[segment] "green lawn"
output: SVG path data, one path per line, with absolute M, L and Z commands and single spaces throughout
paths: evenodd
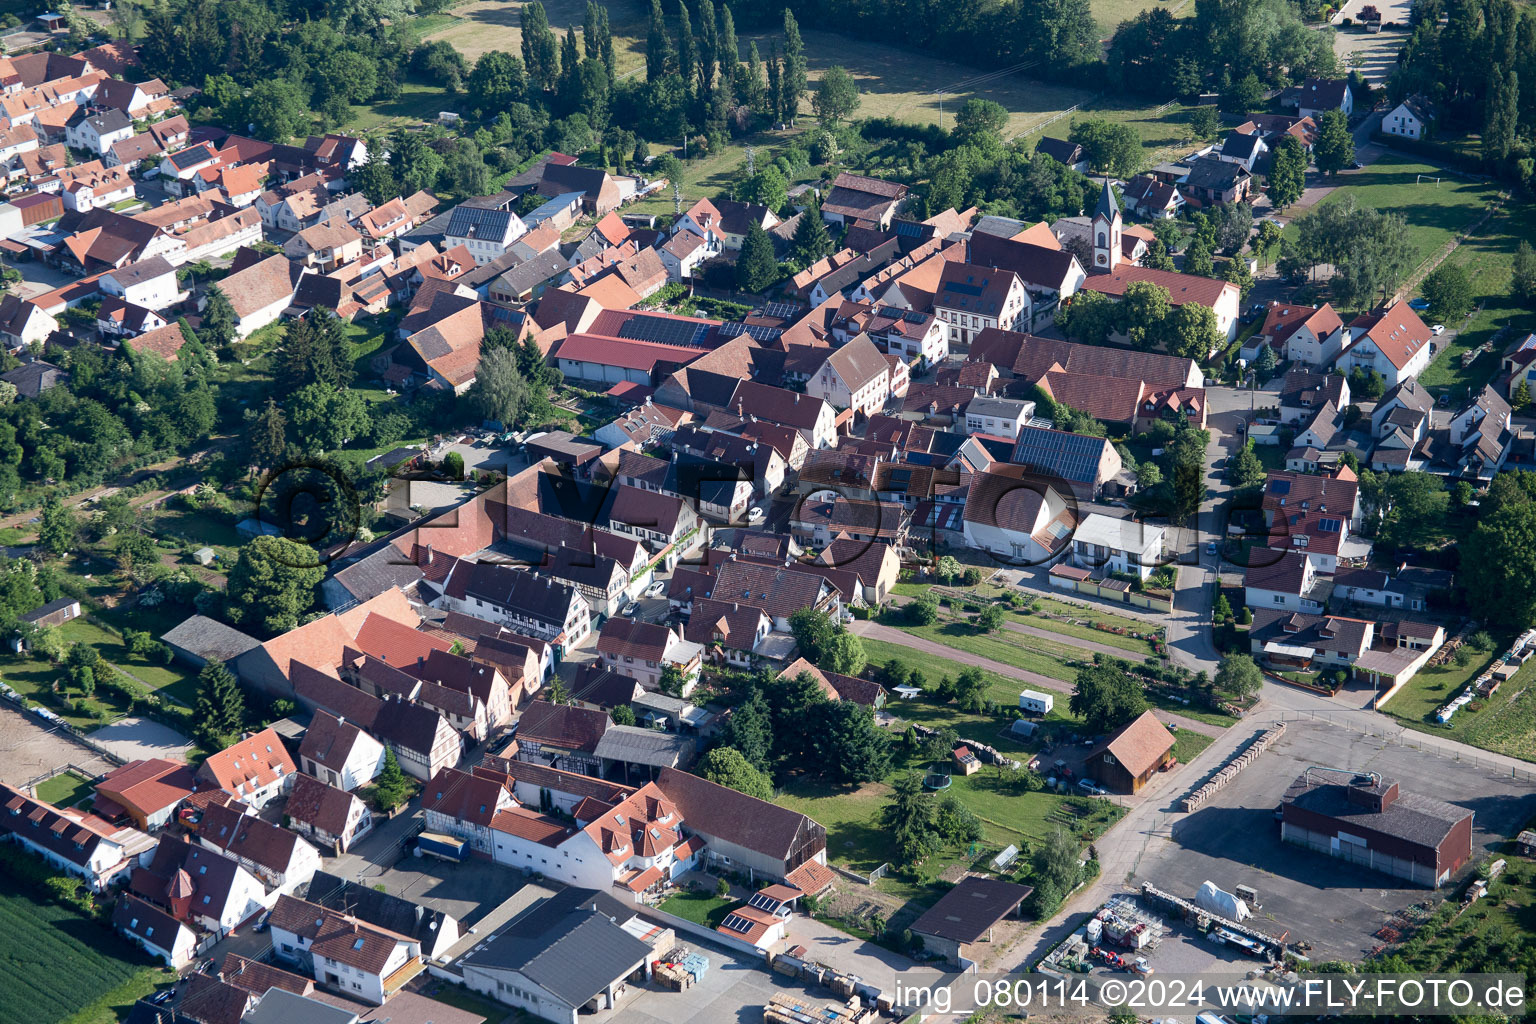
M 1094 621 L 1123 628 L 1141 631 L 1151 628 L 1148 622 L 1117 615 L 1102 610 L 1096 606 L 1081 605 L 1057 599 L 1041 597 L 1037 598 L 1039 611 L 1052 615 L 1064 616 L 1083 621 Z
M 35 787 L 37 798 L 60 807 L 74 807 L 93 795 L 92 781 L 74 772 L 64 772 L 40 783 Z
M 1435 166 L 1408 156 L 1389 152 L 1362 170 L 1340 178 L 1340 185 L 1323 203 L 1336 203 L 1349 196 L 1360 206 L 1402 214 L 1408 223 L 1408 236 L 1420 260 L 1430 256 L 1473 222 L 1498 191 L 1494 185 L 1463 180 Z M 1431 181 L 1415 181 L 1420 174 L 1435 175 L 1442 178 L 1438 187 Z M 1297 231 L 1294 222 L 1286 230 L 1290 233 Z
M 37 902 L 14 878 L 0 876 L 0 1024 L 36 1024 L 47 1021 L 63 1021 L 67 1024 L 109 1024 L 120 1019 L 135 1001 L 175 977 L 171 972 L 150 965 L 148 958 L 105 927 L 57 904 Z
M 1501 351 L 1509 336 L 1494 341 L 1499 331 L 1507 327 L 1515 337 L 1536 329 L 1536 313 L 1514 301 L 1507 293 L 1513 256 L 1519 242 L 1536 234 L 1536 211 L 1529 202 L 1511 202 L 1486 222 L 1477 235 L 1464 241 L 1448 260 L 1466 269 L 1480 306 L 1468 320 L 1447 326 L 1461 328 L 1458 336 L 1438 353 L 1435 360 L 1418 379 L 1428 387 L 1450 389 L 1456 400 L 1479 388 L 1497 373 Z M 1461 367 L 1462 353 L 1492 342 L 1492 351 L 1482 353 L 1469 367 Z
M 1024 615 L 1015 613 L 1014 618 L 1018 622 L 1051 631 L 1067 637 L 1085 640 L 1120 648 L 1139 658 L 1151 657 L 1153 653 L 1150 643 L 1135 636 L 1128 636 L 1036 615 Z M 1155 627 L 1149 624 L 1142 623 L 1127 627 L 1141 633 L 1152 633 Z
M 1187 728 L 1177 730 L 1173 754 L 1181 764 L 1189 762 L 1212 742 L 1214 738 Z
M 682 892 L 669 898 L 658 905 L 659 909 L 700 925 L 712 928 L 717 927 L 727 915 L 728 911 L 737 901 L 731 898 L 719 898 L 712 893 Z
M 930 626 L 899 626 L 903 632 L 949 647 L 1038 674 L 1068 682 L 1076 679 L 1076 670 L 1063 663 L 1062 658 L 1071 656 L 1064 652 L 1071 649 L 1063 646 L 1059 649 L 1052 642 L 1009 631 L 990 634 L 977 633 L 969 624 L 953 621 L 936 623 Z M 952 673 L 960 671 L 964 666 L 956 664 L 951 669 Z M 1079 650 L 1078 654 L 1088 661 L 1087 652 Z
M 435 122 L 440 112 L 447 111 L 462 112 L 462 98 L 448 96 L 440 86 L 407 79 L 401 82 L 401 93 L 397 98 L 352 107 L 353 115 L 345 127 L 360 132 L 368 132 L 399 127 L 418 122 Z
M 1528 691 L 1536 680 L 1536 662 L 1529 662 L 1490 699 L 1473 701 L 1459 710 L 1447 726 L 1434 721 L 1434 712 L 1494 664 L 1494 655 L 1476 657 L 1462 668 L 1452 662 L 1443 667 L 1423 669 L 1388 701 L 1382 710 L 1410 728 L 1454 739 L 1484 749 L 1529 761 L 1536 761 L 1536 696 Z

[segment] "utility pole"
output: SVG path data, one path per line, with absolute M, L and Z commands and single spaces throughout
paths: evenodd
M 674 216 L 681 216 L 681 191 L 679 182 L 673 181 L 674 203 Z

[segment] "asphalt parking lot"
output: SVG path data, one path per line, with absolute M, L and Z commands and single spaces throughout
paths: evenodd
M 1190 899 L 1206 879 L 1228 891 L 1242 883 L 1257 889 L 1261 903 L 1252 923 L 1265 931 L 1289 930 L 1291 941 L 1310 941 L 1315 959 L 1356 958 L 1379 944 L 1373 935 L 1394 914 L 1426 900 L 1454 892 L 1470 868 L 1439 893 L 1404 885 L 1392 877 L 1280 842 L 1274 811 L 1289 783 L 1310 765 L 1377 771 L 1403 788 L 1474 811 L 1473 864 L 1492 845 L 1516 834 L 1536 811 L 1536 789 L 1478 768 L 1316 722 L 1290 722 L 1284 737 L 1201 809 L 1176 823 L 1170 842 L 1150 844 L 1139 865 L 1134 883 L 1148 881 L 1171 893 Z
M 528 880 L 522 872 L 472 856 L 461 863 L 452 863 L 432 857 L 417 857 L 403 854 L 390 866 L 370 865 L 357 880 L 370 887 L 383 886 L 387 892 L 442 911 L 456 918 L 463 931 L 524 887 Z

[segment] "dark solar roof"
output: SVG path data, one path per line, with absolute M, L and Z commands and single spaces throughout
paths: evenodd
M 783 334 L 783 328 L 779 327 L 759 324 L 747 324 L 739 322 L 727 322 L 720 324 L 718 333 L 723 337 L 728 338 L 736 337 L 745 334 L 758 342 L 770 342 L 775 340 Z
M 809 310 L 809 306 L 800 303 L 782 302 L 767 302 L 762 308 L 763 316 L 787 320 L 797 319 Z
M 1012 461 L 1075 482 L 1092 482 L 1096 479 L 1105 440 L 1056 430 L 1026 426 L 1021 431 L 1013 452 Z
M 619 328 L 619 337 L 657 343 L 699 347 L 712 324 L 667 317 L 640 317 L 631 317 Z
M 471 237 L 503 240 L 507 235 L 511 218 L 510 211 L 503 209 L 491 209 L 461 205 L 453 210 L 445 234 L 449 236 L 467 238 Z
M 753 928 L 755 923 L 737 914 L 731 913 L 723 921 L 721 927 L 740 934 L 748 934 Z

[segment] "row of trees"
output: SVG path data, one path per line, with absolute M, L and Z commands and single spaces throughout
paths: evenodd
M 1521 177 L 1530 177 L 1529 141 L 1536 130 L 1536 12 L 1511 0 L 1413 0 L 1412 9 L 1413 30 L 1388 85 L 1392 103 L 1413 95 L 1422 95 L 1435 102 L 1441 127 L 1481 134 L 1482 156 L 1494 162 L 1513 158 L 1522 165 Z
M 1211 87 L 1221 91 L 1230 109 L 1255 109 L 1251 99 L 1266 89 L 1288 85 L 1310 76 L 1335 77 L 1340 69 L 1333 47 L 1333 29 L 1307 26 L 1298 7 L 1289 0 L 1196 0 L 1194 18 L 1177 19 L 1166 7 L 1153 8 L 1121 23 L 1110 42 L 1105 58 L 1108 83 L 1122 91 L 1157 97 L 1193 96 Z
M 1285 239 L 1278 267 L 1281 274 L 1297 282 L 1315 274 L 1319 267 L 1332 266 L 1334 271 L 1329 283 L 1335 302 L 1346 307 L 1369 307 L 1391 295 L 1416 262 L 1417 251 L 1409 239 L 1405 217 L 1397 212 L 1382 212 L 1358 205 L 1348 194 L 1320 206 L 1295 222 L 1298 230 L 1295 240 Z

